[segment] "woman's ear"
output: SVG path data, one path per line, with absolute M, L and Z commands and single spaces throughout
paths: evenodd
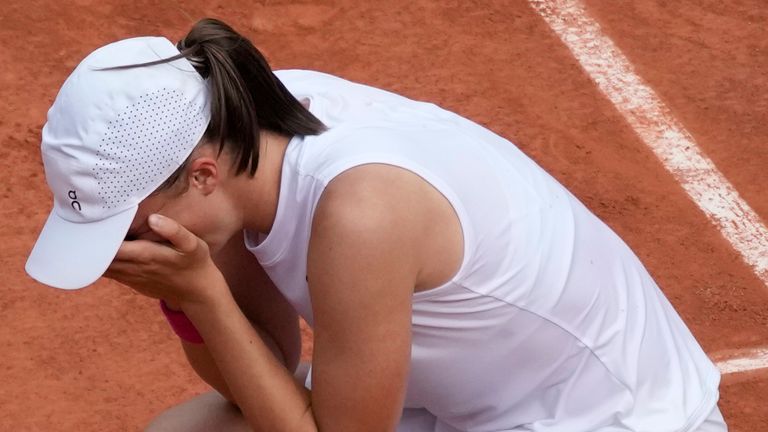
M 193 160 L 188 169 L 188 184 L 190 189 L 195 189 L 207 195 L 213 192 L 219 184 L 221 180 L 221 173 L 219 169 L 219 164 L 217 160 L 208 156 L 202 156 Z

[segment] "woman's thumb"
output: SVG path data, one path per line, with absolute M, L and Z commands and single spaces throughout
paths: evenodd
M 190 232 L 173 219 L 157 214 L 153 214 L 148 217 L 148 224 L 152 230 L 160 236 L 167 240 L 178 250 L 182 252 L 193 252 L 197 246 L 197 238 Z

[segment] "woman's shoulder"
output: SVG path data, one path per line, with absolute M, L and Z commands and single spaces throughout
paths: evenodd
M 337 88 L 353 86 L 358 84 L 335 75 L 319 71 L 299 69 L 283 69 L 274 71 L 275 76 L 292 92 L 324 89 L 329 90 L 339 90 Z

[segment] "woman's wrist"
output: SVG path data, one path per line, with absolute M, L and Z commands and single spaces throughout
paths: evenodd
M 218 291 L 218 295 L 212 295 L 205 298 L 192 301 L 181 302 L 180 307 L 189 318 L 199 326 L 204 326 L 206 320 L 219 315 L 230 313 L 233 308 L 239 309 L 239 307 L 229 291 L 227 286 L 227 290 L 222 290 Z
M 175 301 L 175 306 L 189 316 L 194 320 L 195 311 L 199 310 L 212 311 L 218 308 L 221 303 L 230 301 L 234 302 L 228 285 L 222 273 L 214 265 L 214 270 L 209 273 L 206 277 L 206 281 L 200 284 L 204 288 L 199 290 L 195 295 Z
M 173 331 L 181 339 L 186 342 L 194 344 L 201 344 L 205 342 L 202 337 L 192 322 L 183 311 L 171 309 L 168 305 L 165 300 L 160 300 L 161 309 Z
M 173 330 L 183 341 L 194 344 L 203 344 L 204 340 L 197 328 L 195 321 L 195 315 L 197 320 L 203 319 L 211 313 L 216 313 L 217 305 L 221 300 L 234 302 L 223 275 L 217 270 L 211 273 L 208 283 L 201 284 L 206 288 L 199 291 L 201 295 L 196 295 L 186 299 L 160 300 L 161 309 Z
M 194 287 L 190 286 L 183 294 L 175 298 L 169 305 L 188 314 L 188 309 L 196 307 L 206 307 L 211 304 L 216 302 L 222 295 L 229 294 L 229 288 L 225 278 L 221 272 L 211 260 L 205 270 L 198 273 L 195 279 Z

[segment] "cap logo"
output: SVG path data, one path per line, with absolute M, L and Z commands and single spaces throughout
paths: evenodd
M 68 192 L 68 196 L 70 199 L 72 208 L 80 212 L 82 211 L 81 205 L 77 200 L 77 194 L 76 190 L 69 190 Z

